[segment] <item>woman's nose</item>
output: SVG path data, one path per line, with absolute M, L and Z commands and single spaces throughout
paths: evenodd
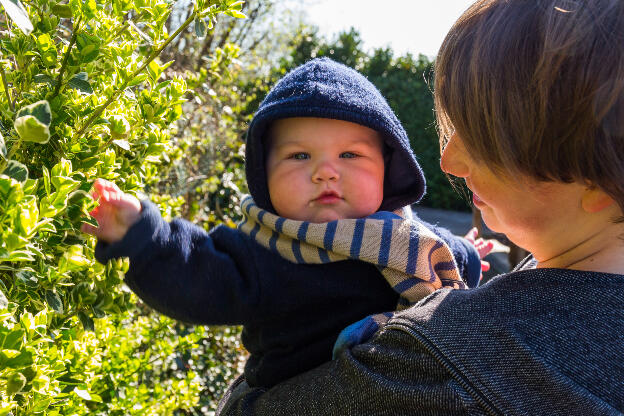
M 447 143 L 441 154 L 440 166 L 443 171 L 451 175 L 458 177 L 465 177 L 469 176 L 469 167 L 465 160 L 467 156 L 461 150 L 455 134 L 453 134 Z
M 338 171 L 334 165 L 329 161 L 320 161 L 315 167 L 314 171 L 312 175 L 312 181 L 315 183 L 319 183 L 325 181 L 337 181 L 340 176 Z

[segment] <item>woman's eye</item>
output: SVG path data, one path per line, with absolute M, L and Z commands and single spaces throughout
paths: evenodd
M 305 160 L 310 158 L 309 154 L 301 152 L 300 153 L 296 153 L 292 155 L 291 156 L 292 159 L 299 160 Z
M 340 154 L 341 159 L 342 158 L 354 158 L 358 156 L 355 153 L 351 152 L 344 152 Z

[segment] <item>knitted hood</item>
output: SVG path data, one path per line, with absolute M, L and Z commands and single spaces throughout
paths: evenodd
M 246 174 L 248 186 L 253 199 L 259 207 L 274 212 L 268 191 L 263 138 L 271 121 L 292 117 L 313 117 L 334 119 L 352 122 L 371 128 L 380 133 L 390 153 L 386 158 L 384 186 L 384 196 L 379 211 L 391 211 L 416 202 L 421 198 L 425 191 L 425 178 L 411 149 L 406 132 L 386 101 L 376 87 L 361 74 L 346 66 L 326 58 L 318 58 L 310 61 L 296 68 L 284 76 L 272 89 L 260 105 L 250 124 L 247 135 L 246 154 Z

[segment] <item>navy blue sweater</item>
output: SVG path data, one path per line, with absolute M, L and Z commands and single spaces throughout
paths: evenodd
M 143 201 L 141 219 L 130 228 L 122 241 L 110 244 L 99 241 L 96 247 L 96 257 L 102 264 L 112 258 L 129 256 L 130 267 L 125 279 L 129 287 L 146 303 L 163 314 L 188 323 L 212 325 L 243 325 L 242 340 L 250 355 L 244 371 L 249 385 L 268 387 L 331 359 L 332 347 L 340 331 L 350 324 L 370 314 L 395 310 L 398 296 L 374 265 L 358 261 L 348 260 L 326 264 L 297 265 L 262 247 L 240 231 L 223 226 L 216 227 L 209 233 L 185 220 L 164 221 L 154 204 Z M 475 249 L 463 239 L 453 236 L 448 230 L 428 225 L 433 231 L 444 239 L 453 251 L 463 278 L 472 286 L 478 284 L 480 260 Z

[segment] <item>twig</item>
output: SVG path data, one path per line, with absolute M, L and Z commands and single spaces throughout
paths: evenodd
M 111 103 L 117 99 L 118 95 L 126 89 L 129 82 L 132 80 L 139 74 L 158 56 L 159 56 L 163 49 L 184 30 L 192 23 L 198 12 L 194 11 L 184 23 L 157 49 L 151 53 L 143 64 L 123 83 L 121 87 L 114 91 L 107 101 L 98 108 L 90 117 L 75 135 L 74 134 L 73 140 L 78 140 L 86 130 L 103 112 Z
M 80 16 L 74 27 L 71 39 L 63 59 L 62 65 L 57 78 L 55 90 L 51 98 L 52 99 L 58 95 L 60 91 L 63 76 L 66 69 L 69 56 L 74 45 L 76 41 L 79 27 L 81 22 L 81 18 Z

